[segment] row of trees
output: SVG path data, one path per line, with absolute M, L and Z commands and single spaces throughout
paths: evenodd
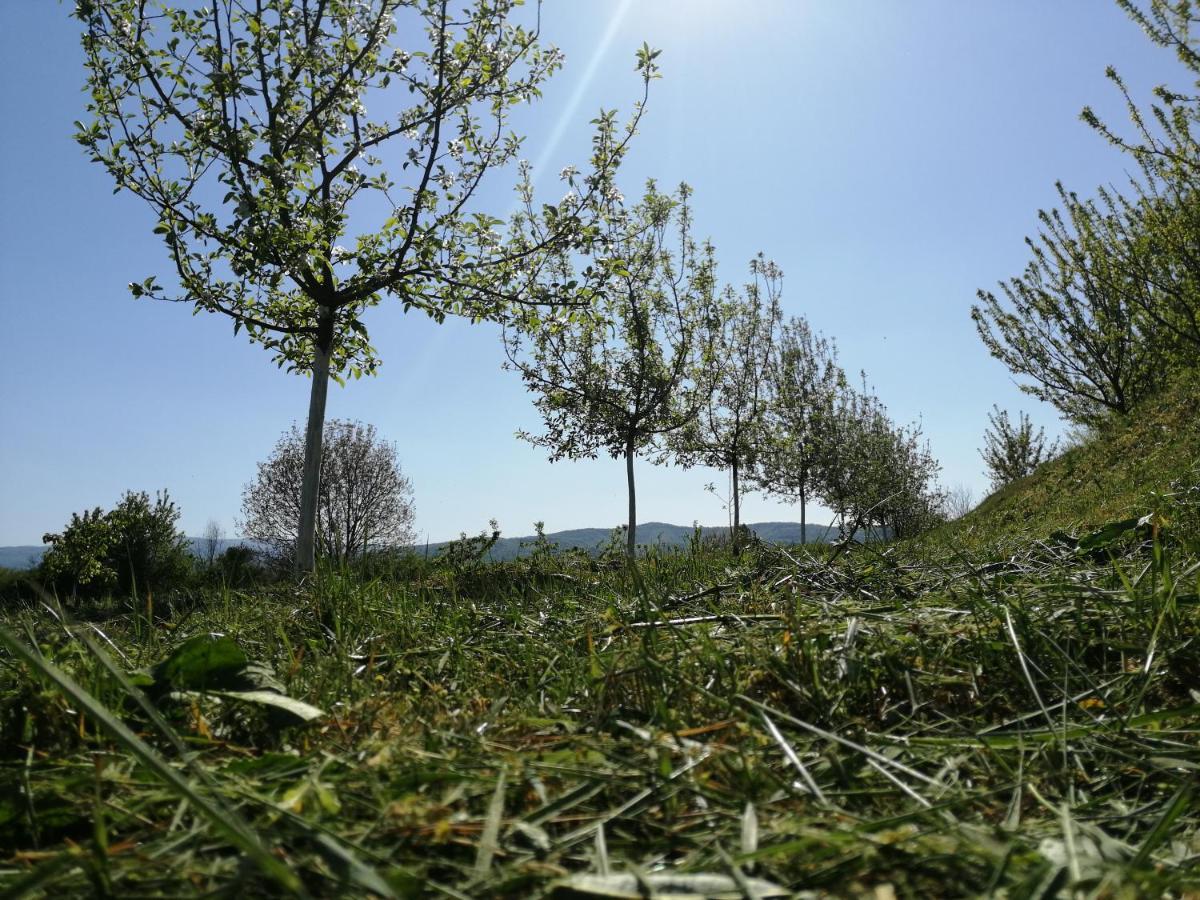
M 386 296 L 440 321 L 449 315 L 496 319 L 511 307 L 578 308 L 592 301 L 591 272 L 564 284 L 540 278 L 552 253 L 588 250 L 596 227 L 582 212 L 596 196 L 606 196 L 643 110 L 641 101 L 624 127 L 610 111 L 596 118 L 592 153 L 578 193 L 544 209 L 541 231 L 510 239 L 502 221 L 471 206 L 487 174 L 518 160 L 522 139 L 507 126 L 513 108 L 538 98 L 542 84 L 562 65 L 562 53 L 540 44 L 536 12 L 521 22 L 513 15 L 521 0 L 274 0 L 177 3 L 170 0 L 77 0 L 73 14 L 83 23 L 89 120 L 77 122 L 76 139 L 116 183 L 150 205 L 174 270 L 173 285 L 150 278 L 130 284 L 133 295 L 186 302 L 197 312 L 220 314 L 274 354 L 276 364 L 311 376 L 295 557 L 298 571 L 311 570 L 315 557 L 322 439 L 328 381 L 374 373 L 379 363 L 362 316 Z M 656 75 L 655 51 L 643 46 L 636 59 L 645 90 Z
M 1059 207 L 1039 213 L 1041 228 L 1036 238 L 1026 238 L 1032 256 L 1023 274 L 1001 285 L 999 295 L 983 290 L 972 313 L 981 337 L 992 354 L 1029 381 L 1022 389 L 1054 405 L 1068 421 L 1089 428 L 1116 414 L 1127 414 L 1170 379 L 1174 371 L 1200 364 L 1200 133 L 1200 95 L 1160 87 L 1147 113 L 1139 108 L 1114 68 L 1107 75 L 1124 97 L 1134 128 L 1127 138 L 1085 108 L 1082 118 L 1114 145 L 1127 152 L 1136 167 L 1123 191 L 1104 187 L 1087 199 L 1058 184 Z M 1168 49 L 1200 80 L 1200 14 L 1190 4 L 1153 0 L 1146 4 L 1117 0 L 1154 42 Z
M 623 126 L 612 112 L 600 112 L 586 170 L 564 169 L 569 191 L 559 203 L 535 205 L 529 168 L 521 166 L 524 207 L 507 225 L 472 203 L 487 174 L 517 161 L 522 140 L 507 125 L 513 107 L 537 99 L 541 86 L 561 65 L 561 53 L 539 43 L 537 17 L 516 21 L 517 0 L 263 0 L 178 4 L 169 0 L 77 0 L 74 14 L 83 24 L 90 120 L 77 123 L 77 139 L 117 185 L 149 203 L 175 272 L 172 285 L 152 277 L 130 285 L 134 296 L 176 300 L 225 317 L 287 367 L 313 378 L 302 454 L 287 469 L 299 498 L 261 516 L 295 517 L 294 558 L 299 572 L 313 567 L 322 508 L 322 450 L 328 380 L 372 374 L 379 364 L 363 316 L 386 296 L 440 320 L 451 314 L 503 322 L 509 358 L 534 392 L 548 429 L 534 438 L 556 458 L 611 454 L 627 461 L 631 553 L 637 515 L 632 462 L 638 454 L 720 466 L 731 471 L 735 535 L 744 484 L 757 484 L 806 505 L 810 496 L 826 501 L 850 530 L 879 523 L 901 533 L 923 517 L 916 507 L 932 505 L 933 463 L 915 428 L 896 428 L 870 392 L 849 389 L 829 347 L 800 322 L 779 322 L 777 269 L 761 258 L 752 265 L 752 284 L 718 291 L 713 248 L 693 241 L 687 187 L 666 195 L 651 183 L 639 203 L 627 205 L 616 186 L 616 174 L 640 119 L 658 54 L 645 45 L 636 56 L 644 94 Z M 325 550 L 336 554 L 373 539 L 345 527 Z
M 546 430 L 520 436 L 548 450 L 551 461 L 608 455 L 625 461 L 628 498 L 627 553 L 636 547 L 635 458 L 714 467 L 729 472 L 733 537 L 739 539 L 741 498 L 750 486 L 799 504 L 804 525 L 808 501 L 818 498 L 833 510 L 846 534 L 878 526 L 900 536 L 928 526 L 941 508 L 936 465 L 917 427 L 896 426 L 870 390 L 852 388 L 837 361 L 834 345 L 814 332 L 802 317 L 783 323 L 780 305 L 782 270 L 760 254 L 750 265 L 751 280 L 739 288 L 718 286 L 714 247 L 695 240 L 687 185 L 667 195 L 651 180 L 639 202 L 629 204 L 615 191 L 597 198 L 592 214 L 599 223 L 589 254 L 566 251 L 554 254 L 540 277 L 552 284 L 572 281 L 590 272 L 596 300 L 583 315 L 551 321 L 534 309 L 514 309 L 503 324 L 508 367 L 520 374 L 541 414 Z M 536 240 L 546 224 L 526 195 L 526 208 L 516 223 Z

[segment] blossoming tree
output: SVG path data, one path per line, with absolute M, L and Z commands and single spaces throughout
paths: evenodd
M 521 140 L 507 125 L 511 109 L 538 96 L 540 85 L 562 65 L 559 51 L 539 45 L 538 25 L 514 22 L 515 0 L 217 0 L 187 3 L 166 0 L 76 0 L 75 15 L 83 24 L 91 121 L 77 123 L 77 139 L 114 178 L 117 190 L 128 190 L 151 205 L 174 269 L 173 285 L 152 277 L 130 285 L 134 296 L 186 301 L 195 311 L 223 314 L 286 367 L 312 375 L 296 565 L 299 572 L 312 568 L 321 444 L 328 380 L 371 374 L 379 364 L 362 315 L 386 294 L 441 321 L 446 315 L 491 318 L 512 304 L 586 303 L 587 285 L 546 285 L 535 277 L 547 252 L 588 242 L 587 194 L 606 190 L 642 108 L 623 133 L 609 116 L 600 118 L 585 193 L 554 206 L 541 241 L 511 247 L 499 229 L 503 222 L 472 207 L 471 201 L 487 172 L 516 160 Z M 644 46 L 637 60 L 645 85 L 655 75 L 654 52 Z

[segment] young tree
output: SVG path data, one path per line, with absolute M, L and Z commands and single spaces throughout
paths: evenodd
M 928 441 L 922 439 L 922 430 L 918 424 L 904 426 L 891 425 L 882 442 L 882 464 L 876 469 L 881 477 L 876 489 L 878 499 L 872 505 L 871 519 L 880 526 L 893 538 L 902 539 L 915 536 L 944 520 L 946 494 L 936 481 L 941 466 L 933 455 Z
M 590 314 L 572 322 L 546 322 L 533 311 L 511 318 L 504 334 L 509 367 L 518 370 L 547 426 L 544 435 L 518 435 L 550 451 L 550 460 L 595 458 L 600 451 L 625 460 L 628 492 L 627 554 L 632 559 L 636 546 L 636 499 L 634 460 L 638 454 L 694 419 L 708 387 L 691 381 L 696 372 L 709 369 L 695 360 L 711 356 L 711 324 L 714 295 L 714 260 L 711 246 L 698 247 L 691 236 L 690 189 L 682 184 L 674 196 L 662 194 L 651 180 L 642 201 L 627 211 L 619 194 L 612 192 L 604 199 L 591 263 L 567 253 L 559 254 L 541 277 L 552 284 L 599 277 L 598 300 Z M 522 224 L 531 231 L 544 226 L 529 206 Z
M 837 363 L 835 344 L 818 335 L 814 335 L 807 321 L 801 317 L 792 319 L 783 327 L 769 374 L 772 398 L 767 415 L 769 439 L 759 461 L 757 483 L 767 492 L 800 504 L 802 534 L 806 534 L 806 509 L 808 500 L 816 493 L 814 481 L 825 454 L 833 451 L 829 430 L 838 397 L 847 390 L 845 375 Z
M 1142 312 L 1146 303 L 1132 298 L 1149 289 L 1121 256 L 1126 227 L 1117 208 L 1104 209 L 1094 201 L 1083 201 L 1058 185 L 1063 210 L 1039 211 L 1043 228 L 1037 241 L 1026 239 L 1033 256 L 1023 275 L 1001 285 L 1007 305 L 990 292 L 979 291 L 980 304 L 971 309 L 978 333 L 990 352 L 1012 371 L 1036 382 L 1021 389 L 1051 403 L 1073 422 L 1095 423 L 1111 412 L 1126 413 L 1158 387 L 1162 376 L 1161 353 L 1153 322 Z
M 694 373 L 693 381 L 712 385 L 698 415 L 667 442 L 673 455 L 686 467 L 699 464 L 729 471 L 731 487 L 731 542 L 736 552 L 740 541 L 740 506 L 747 478 L 765 440 L 766 415 L 769 404 L 770 368 L 780 321 L 779 298 L 782 272 L 777 265 L 760 255 L 750 263 L 751 280 L 740 293 L 729 286 L 717 306 L 711 353 L 695 362 L 712 370 Z
M 831 407 L 821 421 L 820 447 L 813 473 L 817 494 L 831 510 L 836 518 L 843 538 L 851 537 L 867 525 L 871 506 L 878 500 L 876 486 L 881 479 L 877 470 L 881 463 L 882 438 L 891 427 L 880 402 L 870 392 L 857 390 L 845 383 L 835 394 Z
M 77 139 L 117 183 L 150 204 L 174 268 L 177 287 L 160 286 L 154 277 L 130 285 L 134 296 L 173 299 L 232 319 L 234 327 L 273 352 L 277 364 L 312 375 L 296 556 L 298 570 L 312 568 L 321 444 L 328 380 L 373 373 L 378 364 L 362 315 L 386 294 L 439 320 L 452 313 L 477 318 L 495 316 L 511 303 L 586 302 L 585 289 L 540 284 L 532 275 L 546 250 L 585 239 L 586 195 L 554 207 L 553 225 L 537 244 L 507 247 L 496 228 L 503 223 L 469 206 L 485 174 L 516 159 L 521 140 L 507 128 L 509 110 L 538 96 L 540 86 L 562 63 L 558 50 L 538 46 L 538 32 L 510 20 L 518 0 L 218 0 L 179 6 L 168 0 L 76 0 L 75 16 L 82 21 L 92 121 L 77 124 Z M 620 137 L 609 113 L 599 118 L 587 192 L 606 191 L 634 125 Z M 655 74 L 654 52 L 643 46 L 637 63 L 646 85 Z
M 411 482 L 401 471 L 395 446 L 379 439 L 373 426 L 333 419 L 326 423 L 322 449 L 316 532 L 319 555 L 341 563 L 360 558 L 370 550 L 401 546 L 412 542 L 414 510 Z M 268 547 L 274 558 L 291 561 L 298 543 L 297 525 L 303 485 L 305 438 L 295 425 L 279 441 L 268 460 L 259 464 L 256 480 L 244 487 L 242 534 Z
M 979 451 L 987 467 L 993 490 L 1031 474 L 1040 464 L 1053 456 L 1058 448 L 1057 441 L 1047 445 L 1044 428 L 1035 430 L 1027 413 L 1020 411 L 1016 424 L 1011 420 L 1007 411 L 995 406 L 988 416 L 989 426 L 984 435 L 984 447 Z
M 883 403 L 864 386 L 860 391 L 847 386 L 838 390 L 831 414 L 822 427 L 823 448 L 814 475 L 821 497 L 836 514 L 843 539 L 864 532 L 869 536 L 877 527 L 894 537 L 910 537 L 938 521 L 945 497 L 935 481 L 940 468 L 926 441 L 922 443 L 920 426 L 896 426 L 891 420 Z

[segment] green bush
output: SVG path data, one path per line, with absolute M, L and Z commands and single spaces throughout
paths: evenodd
M 62 592 L 88 598 L 114 594 L 126 596 L 145 591 L 164 591 L 179 586 L 190 572 L 193 563 L 185 536 L 175 527 L 181 513 L 165 491 L 156 495 L 153 504 L 146 492 L 127 492 L 113 510 L 104 513 L 100 508 L 74 515 L 62 533 L 45 534 L 43 541 L 50 545 L 41 563 L 40 571 L 44 580 Z
M 243 545 L 234 545 L 229 547 L 216 557 L 210 568 L 210 572 L 218 577 L 227 587 L 240 588 L 248 587 L 263 580 L 265 573 L 259 561 L 258 555 L 253 548 Z

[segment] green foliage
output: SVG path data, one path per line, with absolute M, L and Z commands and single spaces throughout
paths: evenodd
M 767 441 L 767 417 L 771 399 L 771 369 L 779 331 L 782 270 L 760 253 L 750 264 L 751 280 L 740 292 L 728 286 L 712 310 L 711 347 L 694 361 L 701 369 L 691 377 L 696 384 L 708 385 L 707 398 L 700 405 L 697 416 L 668 438 L 667 444 L 672 456 L 686 467 L 698 464 L 729 471 L 731 480 L 732 534 L 736 535 L 740 526 L 740 505 L 747 481 Z
M 112 594 L 123 596 L 154 591 L 166 591 L 178 586 L 185 580 L 193 565 L 186 538 L 176 527 L 180 512 L 164 490 L 152 502 L 146 492 L 127 492 L 112 510 L 105 512 L 99 508 L 74 515 L 63 533 L 47 533 L 42 540 L 50 545 L 39 567 L 43 577 L 58 588 L 78 596 L 97 597 Z
M 1057 452 L 1058 445 L 1057 441 L 1047 445 L 1043 427 L 1035 431 L 1027 413 L 1020 412 L 1016 424 L 1012 422 L 1007 411 L 995 406 L 989 416 L 989 426 L 984 435 L 984 446 L 980 451 L 995 489 L 1027 476 Z
M 489 529 L 481 531 L 478 535 L 468 536 L 465 532 L 461 534 L 459 539 L 448 542 L 439 552 L 436 559 L 457 574 L 477 570 L 484 562 L 490 551 L 499 540 L 501 532 L 497 521 L 493 518 L 489 523 Z
M 1164 85 L 1154 89 L 1155 100 L 1146 110 L 1138 106 L 1115 68 L 1106 73 L 1123 97 L 1135 134 L 1126 138 L 1100 120 L 1091 108 L 1085 108 L 1081 118 L 1116 146 L 1130 154 L 1141 173 L 1131 184 L 1131 198 L 1120 202 L 1129 222 L 1120 258 L 1150 290 L 1134 294 L 1134 299 L 1162 330 L 1167 341 L 1166 349 L 1193 366 L 1200 350 L 1200 261 L 1195 254 L 1195 235 L 1200 224 L 1200 98 L 1194 90 L 1178 91 Z M 1200 17 L 1190 2 L 1116 0 L 1154 43 L 1168 50 L 1200 83 Z
M 817 480 L 829 454 L 846 451 L 835 444 L 834 417 L 839 397 L 848 390 L 844 373 L 838 364 L 835 343 L 813 333 L 806 319 L 793 317 L 783 328 L 779 338 L 777 354 L 769 371 L 772 397 L 767 414 L 768 440 L 760 457 L 756 481 L 765 492 L 800 504 L 802 526 L 807 524 L 806 502 L 823 491 Z
M 917 425 L 903 426 L 893 423 L 884 404 L 864 386 L 860 391 L 845 385 L 839 390 L 820 430 L 820 450 L 814 472 L 818 494 L 836 514 L 844 538 L 862 533 L 867 536 L 912 537 L 940 522 L 945 498 L 936 481 L 940 467 Z
M 1054 404 L 1071 422 L 1092 426 L 1113 414 L 1127 414 L 1160 389 L 1173 372 L 1196 367 L 1200 356 L 1200 260 L 1194 244 L 1200 225 L 1200 98 L 1193 89 L 1182 92 L 1160 85 L 1148 110 L 1141 109 L 1114 68 L 1107 75 L 1123 96 L 1133 125 L 1133 137 L 1123 136 L 1085 108 L 1082 119 L 1132 157 L 1136 170 L 1124 192 L 1101 186 L 1093 199 L 1084 200 L 1058 185 L 1061 209 L 1038 213 L 1043 228 L 1037 241 L 1026 239 L 1033 256 L 1023 275 L 1001 285 L 1006 302 L 983 290 L 972 312 L 979 334 L 991 353 L 1017 374 L 1033 380 L 1022 389 Z M 1170 50 L 1200 83 L 1200 20 L 1190 2 L 1117 0 L 1154 43 Z
M 1109 193 L 1102 194 L 1102 202 L 1084 201 L 1058 185 L 1063 210 L 1039 211 L 1042 230 L 1038 241 L 1026 239 L 1033 257 L 1022 275 L 1001 285 L 1006 304 L 988 291 L 979 291 L 980 304 L 971 309 L 980 336 L 990 352 L 1013 372 L 1034 380 L 1021 389 L 1051 403 L 1072 422 L 1092 424 L 1112 413 L 1126 413 L 1160 387 L 1165 370 L 1161 329 L 1145 310 L 1156 303 L 1152 282 L 1147 282 L 1127 251 L 1131 248 L 1142 254 L 1155 252 L 1144 241 L 1128 243 L 1129 215 Z
M 548 285 L 589 283 L 596 299 L 587 311 L 572 319 L 545 322 L 537 311 L 515 310 L 505 324 L 506 365 L 520 374 L 546 424 L 544 434 L 519 433 L 520 437 L 549 450 L 551 460 L 594 458 L 601 452 L 626 460 L 629 493 L 628 552 L 632 557 L 636 531 L 633 458 L 692 422 L 710 392 L 715 304 L 714 251 L 710 245 L 699 246 L 692 237 L 691 188 L 682 184 L 674 195 L 662 194 L 650 180 L 641 201 L 629 209 L 615 187 L 593 201 L 597 226 L 586 261 L 571 252 L 556 254 L 540 277 Z M 527 197 L 526 209 L 516 223 L 534 241 L 549 228 L 559 213 L 548 207 L 538 216 Z M 574 173 L 563 173 L 573 185 Z
M 479 288 L 514 275 L 493 218 L 468 213 L 464 207 L 486 171 L 516 160 L 521 140 L 506 125 L 513 108 L 540 95 L 540 85 L 563 64 L 559 50 L 538 45 L 536 33 L 510 20 L 515 2 L 475 2 L 453 12 L 434 0 L 380 0 L 367 4 L 338 0 L 313 6 L 278 0 L 247 6 L 226 1 L 192 10 L 166 1 L 90 0 L 75 6 L 83 31 L 92 121 L 77 123 L 77 139 L 122 189 L 131 191 L 152 206 L 179 283 L 178 296 L 202 311 L 225 314 L 290 368 L 310 367 L 321 306 L 334 313 L 331 369 L 356 377 L 379 365 L 360 315 L 386 292 L 438 319 L 448 314 L 485 315 L 496 307 L 496 296 Z M 383 201 L 384 215 L 372 229 L 350 234 L 351 213 L 371 194 Z M 603 181 L 619 152 L 601 138 L 596 149 L 597 172 Z M 136 297 L 169 297 L 174 293 L 153 278 L 130 285 Z M 553 237 L 562 240 L 578 222 L 564 215 Z M 638 64 L 647 80 L 656 71 L 651 51 Z
M 0 567 L 0 605 L 14 603 L 21 600 L 31 599 L 35 592 L 31 586 L 30 572 Z
M 212 569 L 227 587 L 240 588 L 247 587 L 260 578 L 262 573 L 258 565 L 258 556 L 252 548 L 244 545 L 235 545 L 227 548 L 215 558 Z

